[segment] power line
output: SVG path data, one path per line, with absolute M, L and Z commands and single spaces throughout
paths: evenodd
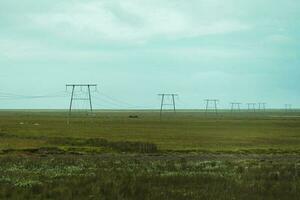
M 13 100 L 24 99 L 34 99 L 47 98 L 51 98 L 66 97 L 66 94 L 57 93 L 42 95 L 24 95 L 20 94 L 6 93 L 1 92 L 0 94 L 0 98 L 5 99 Z
M 114 105 L 117 105 L 121 107 L 132 108 L 138 108 L 142 109 L 143 108 L 147 108 L 147 106 L 136 105 L 126 102 L 122 100 L 117 99 L 113 97 L 102 92 L 97 92 L 97 93 L 103 102 L 104 101 L 109 102 Z M 105 98 L 102 98 L 103 97 Z

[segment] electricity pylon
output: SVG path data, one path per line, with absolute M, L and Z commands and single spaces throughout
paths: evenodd
M 89 103 L 91 113 L 93 110 L 92 101 L 91 90 L 93 87 L 96 91 L 97 87 L 97 84 L 67 84 L 66 87 L 66 89 L 71 88 L 71 95 L 69 109 L 69 117 L 71 114 L 72 110 L 73 102 L 77 100 L 86 101 L 90 102 Z M 83 97 L 77 98 L 75 98 L 74 95 L 76 88 L 80 88 L 82 90 L 84 88 L 86 88 L 88 93 L 88 97 L 86 98 L 81 98 Z
M 256 103 L 247 103 L 248 107 L 248 111 L 249 113 L 252 109 L 253 112 L 256 112 Z
M 292 104 L 285 104 L 285 112 L 293 111 L 292 110 Z
M 232 102 L 231 105 L 231 112 L 234 112 L 235 110 L 239 112 L 241 111 L 240 105 L 243 103 Z
M 217 102 L 218 104 L 219 100 L 217 99 L 205 99 L 206 105 L 205 109 L 205 113 L 206 115 L 209 110 L 209 107 L 212 102 L 212 107 L 214 112 L 216 113 L 214 114 L 218 114 Z
M 167 94 L 163 93 L 165 94 L 158 94 L 158 96 L 161 96 L 161 100 L 160 113 L 160 117 L 162 117 L 162 114 L 164 106 L 172 106 L 173 108 L 174 113 L 176 113 L 176 108 L 175 97 L 179 95 L 177 94 Z M 172 98 L 171 103 L 165 103 L 165 99 L 166 97 L 170 97 Z
M 264 113 L 266 110 L 266 103 L 258 103 L 258 108 L 260 112 L 262 110 Z

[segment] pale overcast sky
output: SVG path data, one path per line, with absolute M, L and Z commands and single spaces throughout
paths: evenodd
M 229 102 L 267 102 L 270 107 L 281 107 L 288 102 L 300 108 L 300 39 L 300 0 L 294 0 L 150 0 L 0 0 L 0 94 L 9 93 L 28 96 L 54 94 L 64 91 L 66 83 L 99 83 L 99 91 L 119 101 L 120 108 L 127 108 L 121 102 L 144 107 L 159 107 L 159 100 L 155 94 L 162 93 L 177 93 L 181 96 L 178 101 L 180 108 L 204 108 L 203 98 L 219 98 L 221 107 L 228 107 Z M 0 98 L 0 108 L 66 108 L 69 98 L 42 98 L 10 99 Z M 101 102 L 101 97 L 94 100 L 97 108 L 110 108 L 109 102 Z

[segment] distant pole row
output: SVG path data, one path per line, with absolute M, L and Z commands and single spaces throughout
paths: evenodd
M 165 94 L 159 94 L 160 98 L 161 96 L 160 112 L 160 116 L 161 118 L 165 106 L 171 106 L 173 107 L 173 111 L 176 112 L 175 99 L 176 96 L 178 96 L 178 94 L 169 94 L 163 93 Z M 217 99 L 205 99 L 205 114 L 209 113 L 210 112 L 217 114 L 218 114 L 218 106 L 219 100 Z M 266 112 L 266 107 L 267 103 L 263 102 L 258 102 L 260 103 L 246 103 L 247 107 L 246 107 L 248 112 Z M 237 102 L 231 102 L 230 104 L 231 106 L 230 111 L 233 112 L 241 112 L 243 103 Z M 292 110 L 292 105 L 290 104 L 285 104 L 285 111 L 287 112 Z M 171 103 L 166 103 L 166 97 L 171 97 Z
M 206 105 L 205 109 L 205 113 L 210 112 L 208 111 L 212 111 L 217 114 L 218 114 L 218 110 L 217 103 L 220 101 L 216 99 L 205 99 Z M 231 106 L 230 111 L 233 112 L 241 112 L 241 105 L 244 103 L 236 102 L 231 102 L 230 104 Z M 257 103 L 247 103 L 247 111 L 250 112 L 256 112 L 257 110 L 256 106 L 257 104 Z M 265 112 L 266 110 L 266 103 L 258 103 L 258 108 L 259 111 L 261 111 Z M 212 105 L 211 109 L 209 109 L 209 106 L 211 103 Z
M 73 102 L 76 100 L 81 100 L 90 102 L 89 103 L 90 111 L 93 111 L 91 89 L 97 90 L 97 84 L 67 84 L 65 89 L 71 88 L 71 93 L 69 109 L 69 116 L 71 115 L 72 111 Z M 157 95 L 161 97 L 160 112 L 160 117 L 162 117 L 163 110 L 168 106 L 171 106 L 174 113 L 176 113 L 176 104 L 175 97 L 178 97 L 178 94 L 172 93 L 163 93 Z M 212 113 L 218 114 L 218 106 L 219 100 L 217 99 L 205 99 L 205 115 L 209 112 L 214 112 Z M 257 103 L 246 103 L 248 112 L 252 112 L 261 111 L 265 112 L 267 103 L 261 102 Z M 241 107 L 244 103 L 236 102 L 231 102 L 230 104 L 231 106 L 230 111 L 233 112 L 241 112 Z M 87 97 L 76 97 L 75 94 L 76 88 L 80 88 L 81 92 L 83 90 L 87 92 Z M 290 104 L 285 104 L 285 111 L 288 112 L 292 110 L 292 105 Z

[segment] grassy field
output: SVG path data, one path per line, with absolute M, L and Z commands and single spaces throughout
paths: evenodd
M 0 111 L 0 199 L 299 199 L 300 189 L 300 112 L 286 112 L 274 110 L 270 110 L 265 113 L 261 112 L 254 113 L 244 112 L 239 113 L 221 112 L 217 115 L 200 112 L 182 111 L 175 113 L 164 113 L 161 120 L 157 111 L 97 111 L 92 114 L 82 112 L 74 113 L 69 122 L 65 111 Z
M 211 114 L 205 117 L 204 113 L 194 112 L 178 112 L 176 115 L 171 113 L 166 113 L 160 121 L 158 112 L 97 112 L 96 114 L 87 116 L 84 112 L 76 114 L 71 118 L 69 126 L 67 122 L 66 112 L 15 112 L 0 112 L 0 131 L 2 134 L 0 149 L 18 148 L 20 149 L 41 147 L 54 145 L 46 140 L 50 138 L 75 138 L 80 139 L 101 138 L 110 141 L 130 141 L 147 142 L 156 144 L 161 151 L 210 151 L 214 152 L 265 151 L 299 152 L 300 148 L 300 113 L 269 112 L 267 113 L 222 113 L 218 116 Z M 137 115 L 139 118 L 128 118 L 132 115 Z M 60 144 L 53 144 L 56 146 Z

